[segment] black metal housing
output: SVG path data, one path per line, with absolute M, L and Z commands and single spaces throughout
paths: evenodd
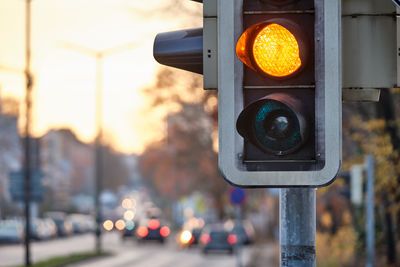
M 158 34 L 155 39 L 153 49 L 153 57 L 161 64 L 185 70 L 200 74 L 203 74 L 203 28 L 194 28 L 196 29 L 191 29 L 169 32 Z

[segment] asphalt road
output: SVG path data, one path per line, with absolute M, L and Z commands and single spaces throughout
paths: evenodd
M 143 266 L 160 267 L 164 266 L 185 267 L 216 266 L 220 267 L 229 266 L 237 266 L 237 256 L 224 253 L 212 254 L 203 255 L 198 248 L 184 249 L 179 248 L 172 238 L 165 244 L 151 243 L 151 242 L 139 244 L 133 240 L 122 241 L 118 233 L 106 233 L 103 237 L 103 244 L 104 250 L 112 252 L 112 256 L 105 257 L 69 266 L 94 266 L 98 267 L 105 266 L 109 267 L 118 266 Z M 83 235 L 48 241 L 38 242 L 32 243 L 32 256 L 33 262 L 44 260 L 52 257 L 87 251 L 92 251 L 95 245 L 95 240 L 93 235 L 86 234 Z M 9 245 L 5 246 L 0 246 L 0 266 L 12 266 L 19 265 L 24 263 L 24 249 L 23 245 Z M 255 247 L 245 247 L 242 252 L 242 258 L 243 266 L 247 266 L 256 250 Z
M 229 266 L 236 266 L 237 260 L 236 255 L 230 255 L 226 253 L 211 254 L 203 255 L 198 248 L 182 249 L 177 246 L 173 239 L 170 239 L 166 244 L 162 244 L 150 242 L 138 243 L 133 240 L 129 240 L 122 242 L 118 237 L 114 236 L 114 238 L 110 238 L 107 245 L 112 247 L 113 256 L 97 259 L 90 261 L 72 265 L 69 266 L 96 267 L 109 267 L 140 266 L 163 267 L 168 267 L 172 266 L 177 267 L 191 267 L 216 266 L 220 267 Z M 247 247 L 243 249 L 242 258 L 245 267 L 250 260 L 252 251 L 253 251 L 252 247 Z

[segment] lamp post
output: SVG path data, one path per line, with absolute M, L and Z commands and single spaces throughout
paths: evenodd
M 95 194 L 96 223 L 96 251 L 100 252 L 102 247 L 101 244 L 101 223 L 102 215 L 100 199 L 100 195 L 103 187 L 102 184 L 102 169 L 101 165 L 102 159 L 101 147 L 102 143 L 102 105 L 103 63 L 104 58 L 136 47 L 136 43 L 131 42 L 122 45 L 99 51 L 82 46 L 70 43 L 64 43 L 63 47 L 89 56 L 95 58 L 96 62 L 96 97 L 95 120 L 96 125 L 95 127 L 96 131 L 95 144 L 95 166 L 94 175 L 96 183 Z
M 33 87 L 32 77 L 30 69 L 31 51 L 31 29 L 30 31 L 31 23 L 31 0 L 26 0 L 25 20 L 26 24 L 26 35 L 25 39 L 26 45 L 26 53 L 25 57 L 26 61 L 25 66 L 26 88 L 26 94 L 25 98 L 26 110 L 25 133 L 25 140 L 24 144 L 25 152 L 24 171 L 25 175 L 25 182 L 24 186 L 25 196 L 24 203 L 25 201 L 25 265 L 29 267 L 31 263 L 30 254 L 30 241 L 31 237 L 30 232 L 30 211 L 31 189 L 31 180 L 30 139 L 31 118 L 32 94 L 32 85 Z

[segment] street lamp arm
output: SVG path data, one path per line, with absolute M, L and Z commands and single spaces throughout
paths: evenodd
M 98 51 L 98 53 L 104 55 L 102 56 L 107 56 L 113 54 L 121 52 L 135 48 L 137 45 L 137 43 L 135 42 L 132 42 L 128 43 L 121 45 L 110 48 L 100 51 Z
M 93 49 L 83 46 L 72 43 L 66 42 L 62 42 L 61 44 L 60 42 L 60 47 L 82 53 L 94 57 L 102 58 L 106 56 L 110 55 L 127 50 L 133 49 L 137 46 L 137 42 L 132 42 L 106 49 L 102 50 L 97 50 Z
M 96 50 L 83 46 L 72 43 L 66 42 L 62 42 L 58 45 L 61 47 L 65 49 L 71 50 L 77 52 L 83 53 L 93 57 L 97 57 L 99 53 Z

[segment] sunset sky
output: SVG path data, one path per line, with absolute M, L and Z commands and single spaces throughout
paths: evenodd
M 153 40 L 156 34 L 160 32 L 192 27 L 201 27 L 201 17 L 189 17 L 189 12 L 178 13 L 166 7 L 175 0 L 32 0 L 32 71 L 34 75 L 34 91 L 33 132 L 35 136 L 43 135 L 50 128 L 71 128 L 81 140 L 88 142 L 93 139 L 95 132 L 95 79 L 96 61 L 94 57 L 67 47 L 66 43 L 86 47 L 94 51 L 100 51 L 126 44 L 132 44 L 125 50 L 105 57 L 103 72 L 103 119 L 105 132 L 112 137 L 116 149 L 125 152 L 140 153 L 146 145 L 162 136 L 163 126 L 159 117 L 145 112 L 147 101 L 140 93 L 140 89 L 151 84 L 158 65 L 152 57 Z M 17 70 L 24 70 L 25 54 L 25 0 L 0 0 L 0 80 L 1 96 L 13 96 L 23 100 L 25 85 L 22 73 Z M 186 0 L 174 1 L 195 12 L 201 9 L 201 4 Z

